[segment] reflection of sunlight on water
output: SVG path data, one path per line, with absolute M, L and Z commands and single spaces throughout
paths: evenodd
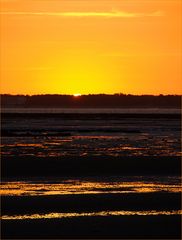
M 154 215 L 178 215 L 182 214 L 182 212 L 181 210 L 175 211 L 157 211 L 151 210 L 153 211 L 103 211 L 99 212 L 75 213 L 56 213 L 40 214 L 36 214 L 18 215 L 12 215 L 14 216 L 7 215 L 3 215 L 1 218 L 1 219 L 6 220 L 15 220 L 34 219 L 45 219 L 64 218 L 83 217 L 88 217 L 107 216 L 122 216 L 137 215 L 141 216 Z
M 123 156 L 139 156 L 143 155 L 148 156 L 181 156 L 180 137 L 173 133 L 174 134 L 165 133 L 165 135 L 160 135 L 155 136 L 150 133 L 146 133 L 134 134 L 122 132 L 117 132 L 114 125 L 112 128 L 114 132 L 113 133 L 107 132 L 97 133 L 97 131 L 89 127 L 83 129 L 80 125 L 77 132 L 71 132 L 76 129 L 72 125 L 68 131 L 72 136 L 48 136 L 46 137 L 43 135 L 35 137 L 30 136 L 28 137 L 2 137 L 2 155 L 14 155 L 23 156 L 32 155 L 41 157 L 54 156 L 58 157 L 67 155 L 74 156 L 82 156 L 83 154 L 88 155 L 90 154 L 96 156 L 94 155 Z M 65 133 L 65 129 L 61 129 L 63 134 Z M 101 129 L 100 125 L 97 129 Z
M 78 194 L 88 194 L 121 193 L 129 193 L 158 192 L 162 191 L 169 192 L 181 192 L 181 188 L 180 184 L 174 183 L 176 184 L 158 183 L 160 182 L 155 183 L 147 182 L 149 183 L 139 181 L 137 182 L 94 182 L 70 180 L 71 181 L 65 181 L 57 183 L 37 183 L 15 182 L 10 182 L 2 183 L 0 193 L 2 195 L 33 195 L 31 196 L 40 195 L 55 195 Z

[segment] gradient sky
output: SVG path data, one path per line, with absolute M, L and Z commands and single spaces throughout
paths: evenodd
M 182 74 L 182 44 L 182 0 L 86 0 L 82 1 L 72 0 L 0 0 L 1 6 L 0 21 L 1 27 L 1 93 L 22 94 L 36 94 L 51 93 L 63 94 L 116 93 L 149 94 L 182 94 L 182 86 L 181 82 Z

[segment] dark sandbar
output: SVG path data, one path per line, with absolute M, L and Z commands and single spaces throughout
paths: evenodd
M 61 220 L 56 219 L 21 220 L 2 220 L 2 239 L 7 238 L 11 239 L 14 238 L 18 239 L 25 238 L 23 239 L 32 238 L 42 239 L 63 238 L 74 239 L 78 238 L 85 239 L 96 239 L 103 238 L 107 239 L 111 238 L 111 239 L 115 238 L 120 239 L 124 238 L 131 239 L 180 239 L 180 216 L 175 215 L 173 216 L 163 216 L 126 216 L 104 217 L 84 217 L 60 219 Z
M 103 176 L 123 176 L 162 175 L 176 175 L 180 176 L 181 170 L 181 158 L 176 156 L 139 156 L 123 157 L 101 156 L 91 156 L 81 157 L 77 156 L 53 157 L 37 157 L 33 156 L 11 157 L 2 156 L 1 166 L 2 168 L 2 180 L 7 179 L 20 179 L 29 178 L 30 181 L 32 177 L 52 177 L 76 177 Z
M 24 214 L 42 213 L 59 212 L 90 212 L 105 211 L 109 210 L 113 211 L 126 210 L 136 211 L 153 210 L 167 211 L 172 210 L 180 210 L 181 204 L 181 198 L 180 193 L 156 192 L 151 193 L 145 193 L 105 194 L 84 194 L 62 195 L 28 196 L 2 196 L 1 201 L 1 212 L 3 215 Z

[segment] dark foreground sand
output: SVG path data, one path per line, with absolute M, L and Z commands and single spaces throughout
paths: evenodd
M 61 177 L 77 177 L 102 176 L 127 176 L 158 175 L 160 176 L 165 175 L 167 176 L 172 175 L 176 175 L 180 176 L 181 172 L 181 158 L 177 156 L 133 156 L 129 157 L 95 156 L 89 156 L 83 157 L 77 156 L 55 157 L 46 157 L 42 158 L 33 156 L 29 156 L 13 157 L 2 156 L 1 166 L 2 168 L 2 180 L 16 179 L 22 179 L 27 178 L 31 181 L 31 177 Z
M 80 238 L 84 239 L 93 238 L 115 238 L 150 239 L 154 238 L 159 239 L 180 239 L 180 227 L 181 220 L 179 215 L 138 216 L 109 216 L 79 217 L 55 219 L 15 220 L 2 220 L 2 238 L 16 239 L 39 238 L 46 239 L 59 238 Z M 81 212 L 107 211 L 112 210 L 116 211 L 123 210 L 135 211 L 140 210 L 157 210 L 161 211 L 178 210 L 180 209 L 180 193 L 142 193 L 120 194 L 102 194 L 70 195 L 48 196 L 8 196 L 2 197 L 2 215 L 20 215 L 40 213 L 41 214 L 55 212 Z
M 181 219 L 179 215 L 159 215 L 155 216 L 128 216 L 80 217 L 56 219 L 14 220 L 2 220 L 1 228 L 2 230 L 2 239 L 25 239 L 29 238 L 40 239 L 65 239 L 63 238 L 72 239 L 78 238 L 86 239 L 113 238 L 124 239 L 180 239 Z M 114 158 L 106 156 L 99 157 L 88 157 L 68 157 L 62 158 L 50 157 L 46 158 L 30 157 L 2 157 L 2 179 L 10 181 L 25 180 L 31 181 L 32 180 L 48 179 L 52 177 L 63 178 L 68 179 L 76 177 L 93 177 L 127 176 L 145 176 L 180 176 L 181 162 L 180 157 L 147 157 L 118 157 Z M 2 206 L 1 210 L 3 215 L 16 215 L 38 213 L 65 212 L 82 212 L 129 210 L 129 211 L 146 210 L 158 210 L 167 211 L 180 209 L 180 193 L 157 192 L 152 193 L 108 194 L 100 194 L 45 196 L 8 196 L 2 197 Z
M 125 216 L 103 217 L 86 217 L 70 218 L 60 219 L 26 220 L 2 220 L 2 239 L 7 238 L 11 239 L 14 238 L 18 239 L 35 238 L 49 239 L 56 238 L 58 239 L 63 238 L 80 238 L 84 239 L 101 238 L 112 238 L 147 239 L 154 239 L 152 238 L 161 239 L 180 239 L 180 216 L 175 215 L 171 216 L 158 216 Z
M 120 211 L 118 210 L 133 211 L 158 210 L 159 211 L 180 210 L 181 202 L 181 198 L 180 193 L 156 192 L 152 193 L 145 193 L 103 194 L 84 194 L 76 195 L 78 194 L 66 195 L 30 196 L 2 196 L 1 201 L 1 213 L 4 215 L 12 215 L 40 213 L 61 212 L 79 212 L 110 211 Z

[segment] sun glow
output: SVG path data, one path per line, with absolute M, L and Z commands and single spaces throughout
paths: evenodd
M 70 94 L 75 96 L 78 92 L 82 94 L 98 94 L 102 93 L 109 94 L 120 93 L 129 94 L 181 94 L 182 90 L 181 81 L 181 54 L 182 50 L 181 37 L 181 0 L 157 1 L 144 1 L 136 0 L 120 1 L 114 0 L 82 1 L 76 0 L 71 2 L 66 0 L 58 1 L 31 1 L 26 1 L 0 0 L 1 10 L 0 40 L 1 84 L 0 92 L 12 94 Z M 173 84 L 170 83 L 173 78 Z
M 75 97 L 78 97 L 82 95 L 80 93 L 76 93 L 72 95 Z

